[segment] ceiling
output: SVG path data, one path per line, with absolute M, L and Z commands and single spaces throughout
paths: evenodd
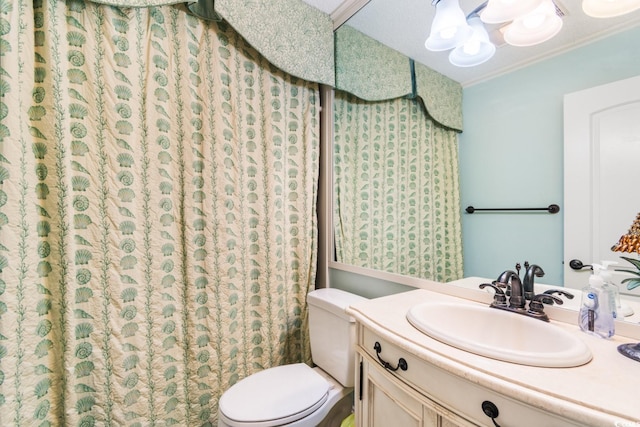
M 497 47 L 496 54 L 487 62 L 476 67 L 462 68 L 451 65 L 448 60 L 448 52 L 431 52 L 424 47 L 424 43 L 429 34 L 431 22 L 435 12 L 435 7 L 431 5 L 431 0 L 370 0 L 367 4 L 367 0 L 302 0 L 331 15 L 337 25 L 343 23 L 341 17 L 350 10 L 354 11 L 365 4 L 347 23 L 363 33 L 466 86 L 474 84 L 523 67 L 623 30 L 640 25 L 640 10 L 617 18 L 599 19 L 588 17 L 582 10 L 580 0 L 554 0 L 558 8 L 564 13 L 562 31 L 552 39 L 539 45 L 528 47 L 515 47 L 502 43 L 496 26 L 487 29 Z M 481 4 L 484 0 L 459 0 L 462 10 L 467 14 Z

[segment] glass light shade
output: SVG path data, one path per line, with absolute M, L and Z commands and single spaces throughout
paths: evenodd
M 582 5 L 583 11 L 589 16 L 597 18 L 608 18 L 623 15 L 634 11 L 640 8 L 640 0 L 583 0 Z
M 451 51 L 449 59 L 452 64 L 459 67 L 472 67 L 483 63 L 487 61 L 495 54 L 496 48 L 494 44 L 489 39 L 488 34 L 479 16 L 475 15 L 468 19 L 468 23 L 473 30 L 473 34 L 471 38 Z
M 486 7 L 480 12 L 480 16 L 483 22 L 494 24 L 506 22 L 515 20 L 519 16 L 526 14 L 534 10 L 541 4 L 543 0 L 488 0 Z
M 451 49 L 467 40 L 473 33 L 472 28 L 467 24 L 465 16 L 459 5 L 459 0 L 441 0 L 435 5 L 436 11 L 432 25 L 430 35 L 425 43 L 425 47 L 432 51 L 439 51 Z
M 520 47 L 536 45 L 546 41 L 555 36 L 561 29 L 563 25 L 563 21 L 556 13 L 555 6 L 552 0 L 544 0 L 540 6 L 530 13 L 515 20 L 504 29 L 504 38 L 505 42 L 511 45 Z

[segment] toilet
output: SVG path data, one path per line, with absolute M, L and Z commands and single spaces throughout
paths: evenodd
M 243 379 L 224 392 L 219 401 L 218 427 L 272 427 L 276 426 L 299 427 L 335 426 L 351 412 L 353 402 L 355 329 L 354 319 L 346 314 L 345 308 L 366 298 L 333 288 L 325 288 L 311 291 L 307 297 L 309 308 L 309 328 L 312 360 L 316 366 L 312 368 L 303 363 L 299 363 L 274 367 L 258 372 Z

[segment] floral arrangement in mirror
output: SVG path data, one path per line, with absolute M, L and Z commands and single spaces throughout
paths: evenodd
M 616 271 L 623 272 L 627 272 L 637 277 L 631 277 L 623 279 L 621 283 L 626 284 L 628 290 L 632 290 L 640 286 L 640 260 L 627 257 L 621 256 L 621 258 L 635 266 L 636 271 L 627 269 L 616 269 Z
M 640 253 L 640 213 L 638 213 L 628 232 L 619 239 L 618 243 L 610 249 L 615 252 Z M 616 271 L 631 273 L 634 277 L 625 278 L 622 282 L 627 284 L 627 289 L 630 290 L 640 286 L 640 260 L 632 258 L 621 256 L 622 259 L 630 263 L 635 267 L 637 271 L 625 269 L 616 269 Z
M 629 231 L 619 239 L 618 243 L 611 248 L 612 251 L 617 252 L 635 253 L 640 254 L 640 213 L 638 213 Z M 634 277 L 625 278 L 622 282 L 627 284 L 627 289 L 630 290 L 634 289 L 640 285 L 640 260 L 638 259 L 621 256 L 621 258 L 630 263 L 635 267 L 637 271 L 624 269 L 616 269 L 616 271 L 626 272 L 636 276 Z M 617 346 L 619 353 L 633 360 L 640 362 L 640 343 L 628 343 Z

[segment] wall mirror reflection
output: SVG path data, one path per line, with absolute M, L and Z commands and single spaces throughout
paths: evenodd
M 416 277 L 446 282 L 462 277 L 462 255 L 459 200 L 457 138 L 456 132 L 443 127 L 429 118 L 422 103 L 415 99 L 398 98 L 386 101 L 368 102 L 342 91 L 337 91 L 334 100 L 334 229 L 337 262 Z
M 496 45 L 496 54 L 485 63 L 472 67 L 457 67 L 449 61 L 450 51 L 433 52 L 424 47 L 436 10 L 429 2 L 372 0 L 344 24 L 391 48 L 408 58 L 460 84 L 462 95 L 462 115 L 464 119 L 461 132 L 456 134 L 457 142 L 460 192 L 457 207 L 460 213 L 463 266 L 462 277 L 495 277 L 501 272 L 527 260 L 544 267 L 545 277 L 536 280 L 555 286 L 564 286 L 569 256 L 564 251 L 566 241 L 573 238 L 565 231 L 566 213 L 572 209 L 565 204 L 564 183 L 564 97 L 568 94 L 640 75 L 640 51 L 635 41 L 640 35 L 640 11 L 605 19 L 586 16 L 579 2 L 554 2 L 564 23 L 555 37 L 538 45 L 525 47 L 513 46 L 497 39 L 499 25 L 487 25 L 487 32 Z M 548 206 L 552 202 L 562 207 L 558 215 L 533 212 L 465 214 L 465 206 L 496 207 Z M 611 247 L 629 228 L 634 216 L 629 216 L 607 243 Z M 464 13 L 470 13 L 483 2 L 462 0 L 459 4 Z M 610 252 L 606 257 L 621 262 L 620 268 L 629 268 L 619 259 L 622 254 Z M 577 273 L 577 283 L 587 283 L 588 270 Z M 631 180 L 626 188 L 616 188 L 612 193 L 621 196 L 631 190 Z M 598 261 L 591 253 L 581 259 L 587 265 Z M 337 271 L 344 267 L 343 262 L 333 262 L 332 267 Z M 370 199 L 357 211 L 363 213 L 363 206 L 371 208 L 374 202 Z M 409 249 L 399 256 L 406 260 Z M 345 97 L 336 91 L 335 100 Z

